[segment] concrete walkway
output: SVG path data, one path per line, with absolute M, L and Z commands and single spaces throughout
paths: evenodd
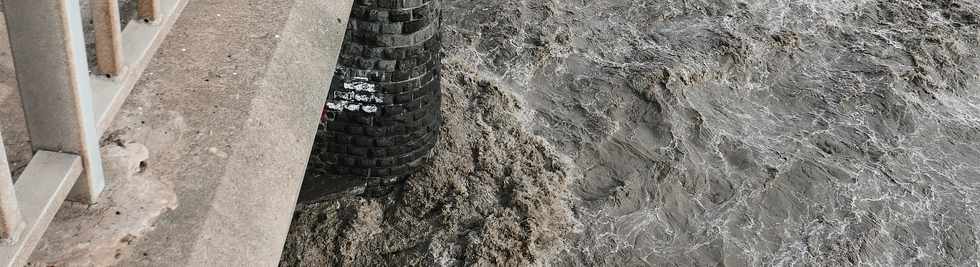
M 101 203 L 92 206 L 66 203 L 52 224 L 31 259 L 31 265 L 105 266 L 276 266 L 290 222 L 329 81 L 344 33 L 352 0 L 286 0 L 282 1 L 248 0 L 233 1 L 201 0 L 190 2 L 103 140 L 103 153 L 109 169 L 116 169 Z M 21 141 L 15 131 L 4 129 L 8 146 L 17 147 Z M 6 103 L 15 96 L 0 97 Z M 11 76 L 0 71 L 0 78 Z

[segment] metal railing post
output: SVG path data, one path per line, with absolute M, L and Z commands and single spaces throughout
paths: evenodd
M 24 227 L 24 222 L 19 208 L 13 182 L 6 155 L 2 139 L 2 135 L 0 135 L 0 245 L 14 242 L 17 238 L 19 233 Z
M 18 84 L 32 145 L 35 152 L 42 150 L 71 153 L 81 155 L 84 172 L 69 194 L 69 199 L 94 204 L 105 185 L 98 143 L 98 136 L 84 42 L 79 0 L 3 0 L 5 13 Z
M 123 60 L 121 27 L 118 0 L 91 0 L 91 11 L 93 19 L 96 53 L 97 68 L 99 73 L 112 76 L 119 75 L 123 70 Z
M 138 13 L 139 17 L 149 22 L 157 21 L 160 16 L 159 6 L 160 6 L 159 0 L 139 0 Z

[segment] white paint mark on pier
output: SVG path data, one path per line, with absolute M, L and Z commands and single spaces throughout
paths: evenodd
M 375 105 L 384 103 L 383 97 L 378 95 L 376 89 L 376 85 L 369 82 L 369 79 L 365 77 L 354 77 L 349 81 L 345 81 L 344 85 L 345 92 L 335 92 L 335 99 L 327 103 L 326 107 L 331 110 L 340 111 L 360 111 L 368 113 L 375 113 L 379 111 L 379 107 Z

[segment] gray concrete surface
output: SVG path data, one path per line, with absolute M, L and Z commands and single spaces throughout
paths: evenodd
M 291 217 L 329 80 L 345 28 L 351 0 L 216 1 L 191 1 L 102 141 L 103 155 L 112 154 L 117 161 L 105 163 L 120 165 L 126 174 L 110 176 L 110 187 L 98 205 L 67 203 L 58 214 L 31 259 L 31 265 L 86 266 L 269 266 L 277 264 Z M 0 48 L 0 103 L 5 103 L 0 114 L 12 168 L 21 168 L 30 155 L 16 94 L 8 53 Z

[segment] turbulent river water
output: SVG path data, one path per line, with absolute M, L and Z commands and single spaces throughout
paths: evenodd
M 300 207 L 282 265 L 406 263 L 424 265 L 665 265 L 694 266 L 903 265 L 974 266 L 980 259 L 980 73 L 980 2 L 969 0 L 601 0 L 597 1 L 523 0 L 444 0 L 444 137 L 433 165 L 409 180 L 401 192 L 380 200 L 348 196 Z

